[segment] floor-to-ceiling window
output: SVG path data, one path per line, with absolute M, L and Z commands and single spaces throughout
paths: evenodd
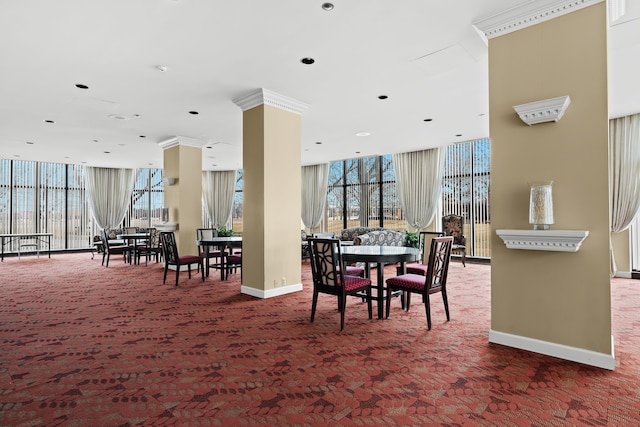
M 451 214 L 462 215 L 465 220 L 465 235 L 467 239 L 467 255 L 476 257 L 487 258 L 491 257 L 490 236 L 491 232 L 489 202 L 490 178 L 490 142 L 487 138 L 448 146 L 445 159 L 442 194 L 442 216 Z
M 149 228 L 162 221 L 162 210 L 164 198 L 164 188 L 162 180 L 162 169 L 148 168 L 150 169 L 138 169 L 130 206 L 129 211 L 125 220 L 125 224 L 135 227 Z
M 338 234 L 344 228 L 356 226 L 378 226 L 403 231 L 406 227 L 406 222 L 401 211 L 395 184 L 395 177 L 391 155 L 366 157 L 334 162 L 330 163 L 327 200 L 324 230 Z
M 83 166 L 15 160 L 0 160 L 0 233 L 52 233 L 51 250 L 88 248 L 90 242 L 91 226 L 85 195 L 83 175 Z M 14 241 L 11 247 L 4 248 L 7 252 L 15 251 L 19 241 Z
M 398 230 L 406 230 L 406 222 L 399 202 L 392 159 L 392 155 L 333 161 L 330 166 L 327 201 L 324 230 L 339 234 L 342 229 L 359 225 L 368 226 L 378 226 Z M 467 238 L 467 255 L 482 258 L 491 258 L 490 241 L 489 189 L 490 185 L 490 141 L 485 139 L 447 146 L 443 179 L 441 206 L 436 218 L 451 214 L 462 215 L 465 219 L 465 234 Z M 441 225 L 437 219 L 436 229 L 441 230 Z

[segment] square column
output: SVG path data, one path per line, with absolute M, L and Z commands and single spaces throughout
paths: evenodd
M 164 160 L 163 173 L 165 178 L 173 179 L 173 185 L 164 184 L 164 205 L 169 208 L 169 222 L 178 224 L 175 232 L 179 255 L 196 255 L 198 251 L 195 241 L 196 237 L 196 229 L 202 227 L 202 148 L 205 141 L 179 136 L 175 136 L 158 144 L 164 149 Z
M 307 106 L 296 101 L 263 89 L 259 89 L 233 101 L 243 110 L 243 168 L 244 172 L 243 245 L 243 259 L 242 292 L 262 299 L 302 290 L 301 275 L 300 240 L 301 202 L 301 113 Z

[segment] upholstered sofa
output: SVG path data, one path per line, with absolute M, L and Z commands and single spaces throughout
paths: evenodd
M 374 231 L 381 230 L 385 230 L 380 227 L 371 227 L 358 226 L 354 227 L 343 229 L 340 233 L 339 239 L 345 241 L 353 241 L 358 236 Z
M 354 245 L 384 246 L 405 246 L 406 236 L 404 232 L 385 229 L 378 229 L 365 234 L 359 235 L 354 238 Z

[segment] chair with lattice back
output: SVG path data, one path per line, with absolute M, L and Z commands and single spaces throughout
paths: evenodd
M 450 320 L 448 301 L 446 287 L 453 238 L 449 236 L 432 238 L 431 242 L 427 266 L 428 266 L 426 275 L 409 273 L 397 276 L 386 280 L 387 287 L 386 308 L 386 318 L 389 318 L 390 310 L 390 303 L 393 292 L 400 291 L 407 293 L 415 293 L 420 294 L 425 305 L 426 316 L 428 329 L 431 330 L 432 324 L 431 320 L 430 299 L 430 295 L 437 293 L 441 293 L 443 300 L 447 321 Z M 407 303 L 406 309 L 408 312 L 409 308 Z
M 347 296 L 355 296 L 360 297 L 364 295 L 367 302 L 369 319 L 372 319 L 372 283 L 370 279 L 358 276 L 348 275 L 342 259 L 340 245 L 338 239 L 309 238 L 309 244 L 311 267 L 314 286 L 312 304 L 311 322 L 314 321 L 319 293 L 323 293 L 337 296 L 338 310 L 341 316 L 340 325 L 340 330 L 344 330 L 344 324 Z
M 188 277 L 191 278 L 191 270 L 193 265 L 197 265 L 197 271 L 200 271 L 203 282 L 205 275 L 203 257 L 191 255 L 180 256 L 178 250 L 174 232 L 160 232 L 160 240 L 163 252 L 164 260 L 164 271 L 163 284 L 166 283 L 166 278 L 169 266 L 174 266 L 176 270 L 176 277 L 175 286 L 178 286 L 179 274 L 182 266 L 186 264 L 188 271 Z

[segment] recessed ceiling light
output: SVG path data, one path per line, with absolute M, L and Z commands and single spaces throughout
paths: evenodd
M 96 142 L 100 142 L 96 139 L 93 139 L 92 141 L 98 143 Z
M 323 143 L 319 141 L 314 143 L 317 145 L 321 145 Z
M 433 120 L 431 118 L 428 118 L 424 119 L 424 122 L 430 122 Z
M 110 154 L 110 152 L 108 151 L 103 151 L 104 154 Z
M 189 111 L 189 114 L 196 115 L 200 114 L 199 113 L 198 111 Z
M 383 100 L 388 99 L 388 96 L 386 95 L 380 95 L 379 94 L 378 99 Z
M 139 138 L 146 138 L 146 135 L 139 135 Z
M 55 121 L 47 119 L 43 121 L 46 123 L 50 123 L 51 124 L 55 123 Z
M 17 154 L 15 155 L 14 156 L 14 157 L 18 158 L 21 156 Z
M 361 137 L 369 136 L 370 134 L 370 132 L 359 132 L 354 135 Z
M 74 86 L 80 89 L 88 89 L 89 87 L 87 85 L 81 84 L 77 84 Z
M 139 114 L 133 114 L 133 117 L 139 118 L 142 116 Z
M 162 65 L 158 65 L 157 67 L 156 65 L 156 70 L 160 71 L 161 72 L 165 72 L 169 69 L 167 67 Z
M 154 164 L 152 163 L 148 163 L 149 166 L 152 166 Z
M 463 136 L 461 135 L 463 134 L 457 134 L 454 136 L 459 137 Z
M 31 145 L 35 144 L 33 143 L 35 142 L 27 141 L 26 140 L 26 144 Z
M 356 151 L 355 154 L 360 154 L 361 152 L 360 151 Z
M 316 61 L 313 58 L 309 57 L 304 57 L 306 58 L 302 58 L 301 61 L 303 64 L 310 65 L 314 63 Z
M 322 4 L 322 9 L 326 11 L 330 11 L 334 9 L 334 5 L 331 3 L 327 2 Z
M 112 114 L 108 115 L 109 118 L 117 120 L 129 120 L 131 119 L 127 116 L 119 114 Z

